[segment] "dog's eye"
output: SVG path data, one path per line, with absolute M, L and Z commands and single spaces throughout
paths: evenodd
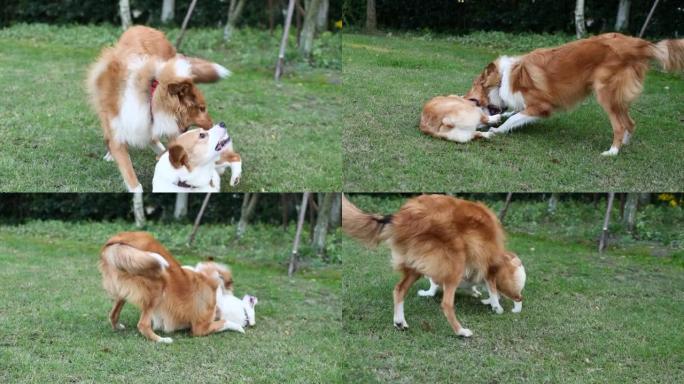
M 204 133 L 200 133 L 199 135 L 200 139 L 202 139 L 206 138 L 207 135 Z

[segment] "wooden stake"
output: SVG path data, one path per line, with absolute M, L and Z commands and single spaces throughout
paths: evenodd
M 616 193 L 612 192 L 608 194 L 608 200 L 606 212 L 604 219 L 603 226 L 598 249 L 599 253 L 603 252 L 607 245 L 608 228 L 610 219 L 610 215 L 612 208 L 615 194 Z
M 194 8 L 197 2 L 197 0 L 193 0 L 190 6 L 182 24 L 181 30 L 176 42 L 175 47 L 176 45 L 176 50 L 180 50 L 181 43 L 185 33 L 187 25 L 194 10 Z
M 295 4 L 295 0 L 289 0 L 289 3 L 282 38 L 275 70 L 275 74 L 274 76 L 276 81 L 279 81 L 282 75 L 284 62 L 285 52 L 287 41 L 292 20 L 293 13 Z
M 659 2 L 659 0 L 655 0 L 643 25 L 638 36 L 640 38 L 642 38 L 644 33 L 657 6 Z
M 506 197 L 505 203 L 498 215 L 499 216 L 499 220 L 502 224 L 510 204 L 512 198 L 512 194 L 513 193 L 509 192 Z
M 306 210 L 309 198 L 310 193 L 308 191 L 303 193 L 302 203 L 299 214 L 294 242 L 289 264 L 288 271 L 288 276 L 291 278 L 297 267 L 296 265 L 297 263 L 298 251 L 303 224 L 306 216 Z
M 191 246 L 194 241 L 197 232 L 201 221 L 201 219 L 208 204 L 209 199 L 211 195 L 211 193 L 207 193 L 203 202 L 201 208 L 196 217 L 194 224 L 193 229 L 188 239 L 187 246 Z

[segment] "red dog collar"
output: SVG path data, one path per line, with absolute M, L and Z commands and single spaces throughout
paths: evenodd
M 149 90 L 149 95 L 150 115 L 151 121 L 153 124 L 154 120 L 152 106 L 152 102 L 154 93 L 158 85 L 158 81 L 156 79 L 152 79 L 150 83 Z

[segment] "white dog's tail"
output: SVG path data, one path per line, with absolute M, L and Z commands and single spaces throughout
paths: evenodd
M 680 71 L 684 70 L 684 39 L 673 39 L 669 40 L 663 40 L 653 45 L 653 57 L 660 62 L 665 71 Z

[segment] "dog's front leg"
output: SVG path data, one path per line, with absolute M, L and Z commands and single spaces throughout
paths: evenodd
M 507 120 L 500 126 L 496 128 L 490 128 L 489 132 L 497 134 L 502 133 L 508 133 L 513 129 L 539 120 L 539 117 L 533 116 L 528 115 L 523 112 L 515 114 Z
M 492 309 L 498 314 L 503 314 L 503 309 L 499 302 L 499 297 L 498 292 L 496 287 L 496 283 L 494 279 L 487 279 L 486 284 L 487 289 L 490 295 L 488 299 L 481 300 L 482 303 L 491 305 Z
M 158 160 L 161 155 L 166 151 L 166 149 L 159 139 L 153 139 L 149 145 L 151 149 L 155 152 L 157 159 Z

